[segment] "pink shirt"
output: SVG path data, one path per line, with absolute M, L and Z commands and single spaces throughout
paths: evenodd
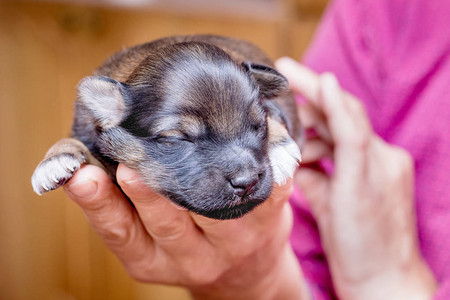
M 315 38 L 303 62 L 318 72 L 330 71 L 335 74 L 343 87 L 357 96 L 363 101 L 376 132 L 388 142 L 406 148 L 415 159 L 415 195 L 419 236 L 422 253 L 438 280 L 440 286 L 434 300 L 450 300 L 450 126 L 450 40 L 450 1 L 446 0 L 336 0 L 330 4 Z M 329 272 L 320 243 L 316 226 L 305 201 L 297 189 L 291 198 L 295 219 L 291 241 L 306 277 L 312 288 L 315 299 L 330 299 L 334 297 Z

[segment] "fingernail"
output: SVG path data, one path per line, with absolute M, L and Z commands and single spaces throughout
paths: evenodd
M 117 178 L 119 182 L 120 183 L 129 184 L 133 184 L 143 182 L 143 181 L 140 174 L 130 168 L 127 167 L 121 164 L 120 164 L 117 171 Z
M 76 197 L 81 198 L 86 198 L 95 195 L 97 191 L 98 187 L 98 183 L 92 179 L 88 179 L 83 181 L 77 182 L 72 184 L 67 187 L 67 191 L 72 194 Z
M 139 177 L 130 177 L 132 178 L 125 179 L 122 181 L 126 184 L 132 184 L 139 183 L 143 183 L 143 180 Z

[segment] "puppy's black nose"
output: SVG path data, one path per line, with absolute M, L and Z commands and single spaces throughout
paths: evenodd
M 235 194 L 240 197 L 242 197 L 249 194 L 253 192 L 255 187 L 259 180 L 260 175 L 256 173 L 247 173 L 243 174 L 239 174 L 233 178 L 230 179 L 230 182 Z

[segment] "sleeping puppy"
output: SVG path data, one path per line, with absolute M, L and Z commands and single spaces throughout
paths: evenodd
M 246 42 L 223 37 L 206 35 L 168 37 L 118 52 L 110 58 L 91 76 L 84 78 L 79 84 L 71 137 L 59 141 L 50 149 L 33 174 L 32 183 L 35 193 L 40 194 L 55 189 L 66 183 L 84 163 L 102 166 L 114 180 L 118 163 L 122 163 L 139 172 L 149 187 L 178 204 L 196 213 L 212 218 L 227 219 L 240 217 L 268 198 L 274 183 L 282 184 L 292 175 L 301 157 L 297 142 L 301 142 L 302 134 L 292 95 L 288 91 L 288 81 L 273 68 L 273 64 L 261 50 Z

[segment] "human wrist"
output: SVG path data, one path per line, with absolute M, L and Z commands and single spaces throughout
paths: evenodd
M 393 268 L 364 281 L 354 284 L 349 284 L 337 292 L 342 299 L 353 300 L 367 300 L 384 299 L 407 300 L 432 300 L 437 288 L 437 283 L 431 271 L 423 259 L 419 257 L 414 262 L 407 266 Z
M 263 267 L 253 264 L 246 264 L 222 276 L 216 283 L 207 286 L 190 288 L 191 293 L 194 299 L 199 300 L 211 300 L 232 299 L 236 300 L 247 299 L 263 300 L 286 299 L 306 300 L 310 298 L 299 264 L 288 242 L 286 244 L 278 254 L 273 263 Z M 230 280 L 230 276 L 235 278 Z

